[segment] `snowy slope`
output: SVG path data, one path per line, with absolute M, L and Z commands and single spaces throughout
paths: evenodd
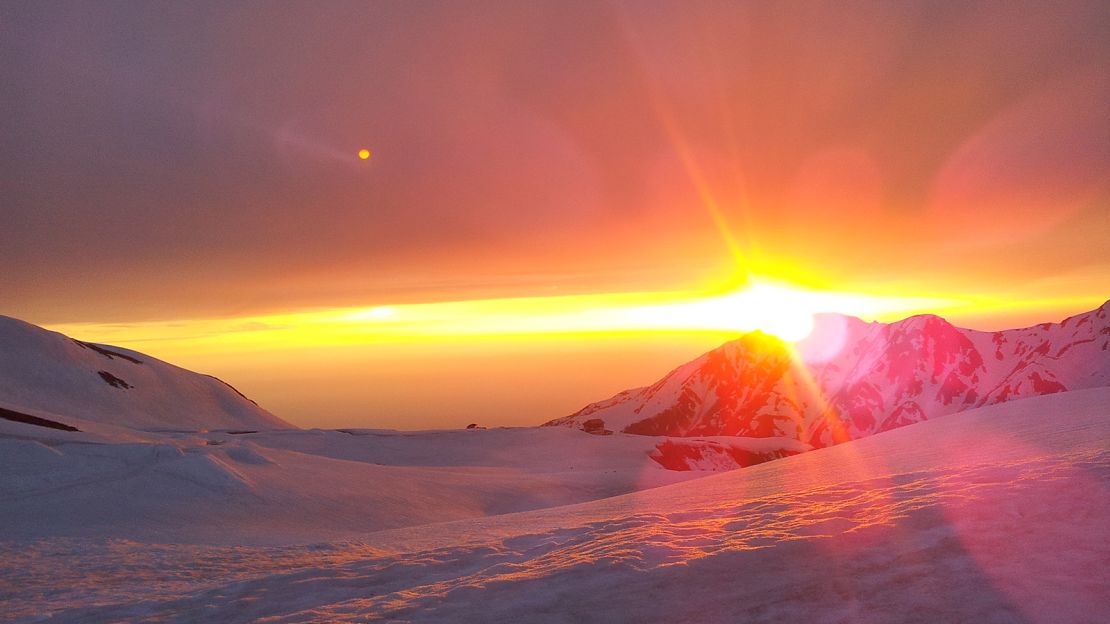
M 0 420 L 0 540 L 69 537 L 89 537 L 233 544 L 260 544 L 354 538 L 372 531 L 578 503 L 694 478 L 699 474 L 667 471 L 649 456 L 658 439 L 624 435 L 601 437 L 567 429 L 537 428 L 441 431 L 433 432 L 287 430 L 252 433 L 152 433 L 101 425 L 90 432 L 69 432 Z
M 363 534 L 358 541 L 260 547 L 173 544 L 172 534 L 159 543 L 69 538 L 0 542 L 0 618 L 20 622 L 251 622 L 784 622 L 1102 622 L 1110 619 L 1110 584 L 1104 571 L 1110 558 L 1110 387 L 1042 396 L 986 407 L 746 469 L 583 504 Z M 637 436 L 593 436 L 555 428 L 575 444 L 604 444 Z M 49 462 L 48 451 L 28 451 L 27 462 Z M 304 508 L 301 522 L 310 527 L 316 520 L 316 509 Z M 388 454 L 415 459 L 419 450 L 396 448 Z M 410 489 L 397 494 L 419 501 L 423 491 Z M 306 432 L 268 435 L 298 439 Z
M 726 344 L 674 370 L 652 386 L 625 391 L 609 399 L 586 406 L 576 414 L 546 424 L 654 435 L 685 436 L 735 435 L 753 437 L 785 436 L 820 447 L 960 411 L 1023 397 L 1110 385 L 1110 302 L 1096 310 L 1055 323 L 999 332 L 982 332 L 957 328 L 936 315 L 915 316 L 892 324 L 872 323 L 837 315 L 819 316 L 813 335 L 794 350 L 777 339 L 755 332 Z
M 0 408 L 69 425 L 82 421 L 147 430 L 245 429 L 253 430 L 293 427 L 271 414 L 217 378 L 195 373 L 130 350 L 82 342 L 9 317 L 0 316 Z

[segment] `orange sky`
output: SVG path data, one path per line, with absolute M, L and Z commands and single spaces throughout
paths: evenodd
M 724 293 L 753 276 L 799 289 L 901 299 L 899 306 L 843 310 L 879 319 L 928 309 L 974 327 L 999 328 L 1058 318 L 1096 306 L 1110 295 L 1110 11 L 1102 1 L 1053 3 L 617 3 L 576 7 L 563 2 L 219 5 L 206 7 L 6 5 L 0 8 L 0 71 L 4 137 L 0 144 L 0 313 L 134 348 L 227 378 L 282 416 L 303 424 L 416 427 L 480 420 L 524 424 L 559 415 L 625 386 L 642 384 L 737 332 L 737 327 L 596 328 L 570 338 L 557 334 L 567 318 L 515 303 L 494 304 L 536 327 L 495 339 L 457 324 L 341 344 L 335 334 L 243 333 L 274 317 L 445 302 L 601 296 L 576 303 L 603 309 L 642 295 L 654 305 Z
M 984 315 L 995 322 L 1032 315 L 1041 321 L 1060 308 L 1076 311 L 1098 306 L 1080 299 L 1013 306 L 1009 301 L 922 298 L 810 290 L 782 284 L 751 282 L 744 289 L 726 292 L 648 293 L 518 298 L 319 310 L 262 316 L 108 324 L 81 323 L 50 326 L 69 335 L 130 347 L 196 370 L 211 371 L 301 426 L 404 428 L 462 427 L 474 421 L 486 425 L 532 425 L 577 411 L 584 403 L 654 381 L 676 366 L 755 328 L 793 341 L 804 337 L 812 326 L 812 314 L 833 311 L 856 314 L 870 320 L 892 321 L 920 311 L 936 311 L 960 323 Z

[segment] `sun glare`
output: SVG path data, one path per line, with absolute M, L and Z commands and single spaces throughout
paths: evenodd
M 756 284 L 735 294 L 708 300 L 704 310 L 704 323 L 715 328 L 734 328 L 741 331 L 761 331 L 789 342 L 801 341 L 812 331 L 814 322 L 813 315 L 818 311 L 807 298 L 798 291 L 785 288 L 761 284 Z
M 387 306 L 377 306 L 379 307 L 370 308 L 367 312 L 367 317 L 378 319 L 384 319 L 393 316 L 394 312 L 394 308 Z
M 813 330 L 817 313 L 836 313 L 857 316 L 870 320 L 899 318 L 926 310 L 937 310 L 962 305 L 967 302 L 949 298 L 888 296 L 809 289 L 792 284 L 752 279 L 746 287 L 729 293 L 699 297 L 660 305 L 629 307 L 624 310 L 623 326 L 649 330 L 704 330 L 742 333 L 760 331 L 788 342 L 797 342 L 806 339 Z
M 83 324 L 53 327 L 70 334 L 93 335 L 138 349 L 144 341 L 184 341 L 198 350 L 208 343 L 235 344 L 244 349 L 305 346 L 350 345 L 469 338 L 566 335 L 693 332 L 719 334 L 722 340 L 756 330 L 791 343 L 801 341 L 812 332 L 817 313 L 837 312 L 873 320 L 889 320 L 924 311 L 937 311 L 967 304 L 959 299 L 920 298 L 815 290 L 783 282 L 751 280 L 744 288 L 724 293 L 692 292 L 614 293 L 383 305 L 238 318 L 189 321 L 187 332 L 181 323 L 147 323 L 127 328 L 131 337 L 139 330 L 145 337 L 136 341 L 110 326 L 89 327 Z
M 820 311 L 812 297 L 807 297 L 802 290 L 762 283 L 754 283 L 743 289 L 728 294 L 705 297 L 677 303 L 630 309 L 628 312 L 634 325 L 645 328 L 730 331 L 744 333 L 757 330 L 789 342 L 803 340 L 813 329 L 813 314 Z
M 359 150 L 357 154 L 360 160 L 367 160 L 371 157 L 371 152 L 367 149 L 364 148 Z

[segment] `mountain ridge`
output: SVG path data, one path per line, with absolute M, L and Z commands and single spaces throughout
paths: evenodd
M 588 430 L 679 437 L 713 436 L 778 437 L 792 438 L 818 448 L 964 410 L 1029 396 L 1110 385 L 1110 306 L 1110 301 L 1091 311 L 1070 316 L 1060 322 L 992 332 L 961 328 L 934 314 L 915 315 L 892 323 L 869 322 L 839 314 L 817 314 L 812 335 L 794 346 L 760 332 L 750 332 L 674 369 L 654 384 L 628 390 L 586 406 L 572 415 L 547 422 L 543 426 L 567 426 Z
M 25 421 L 42 418 L 49 422 L 57 415 L 63 425 L 72 426 L 74 422 L 119 426 L 142 430 L 261 429 L 291 429 L 296 428 L 262 408 L 231 385 L 215 377 L 195 372 L 129 349 L 81 341 L 12 317 L 0 316 L 0 403 Z

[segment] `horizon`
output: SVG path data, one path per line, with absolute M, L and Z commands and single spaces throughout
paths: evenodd
M 457 410 L 438 419 L 422 420 L 423 410 L 382 421 L 367 417 L 359 405 L 348 411 L 340 409 L 330 418 L 321 422 L 314 409 L 287 413 L 273 404 L 283 405 L 279 390 L 289 381 L 280 373 L 293 373 L 295 369 L 287 364 L 293 357 L 287 355 L 261 371 L 279 377 L 275 383 L 268 384 L 253 376 L 260 371 L 256 360 L 237 366 L 224 361 L 205 358 L 212 349 L 187 350 L 196 338 L 127 338 L 136 334 L 135 327 L 72 324 L 45 327 L 77 339 L 131 349 L 188 369 L 210 374 L 227 382 L 282 419 L 302 428 L 356 428 L 418 431 L 462 428 L 473 422 L 490 427 L 534 427 L 552 419 L 567 416 L 590 403 L 609 397 L 621 391 L 650 384 L 685 363 L 749 333 L 763 331 L 758 328 L 733 332 L 726 330 L 680 330 L 645 332 L 632 329 L 618 332 L 599 331 L 567 334 L 508 334 L 499 338 L 499 343 L 512 344 L 498 370 L 503 373 L 519 369 L 521 360 L 530 358 L 557 362 L 567 348 L 552 349 L 551 340 L 578 340 L 571 353 L 581 352 L 598 343 L 599 336 L 625 348 L 639 349 L 642 360 L 633 365 L 626 364 L 623 373 L 624 384 L 594 383 L 593 395 L 571 383 L 553 388 L 548 395 L 560 398 L 562 408 L 536 408 L 534 413 L 514 417 L 512 409 L 499 412 L 497 403 L 505 399 L 505 393 L 490 396 L 488 403 L 479 401 L 468 410 Z M 969 326 L 953 321 L 942 313 L 937 315 L 958 327 L 975 331 L 990 331 L 1031 328 L 1044 323 L 1056 323 L 1098 309 L 1104 302 L 1055 318 L 1028 319 L 1027 323 L 986 328 Z M 416 333 L 391 337 L 393 344 L 435 351 L 444 345 L 442 341 L 453 342 L 460 336 L 428 336 Z M 895 323 L 933 312 L 919 312 L 904 316 L 888 315 L 882 320 L 843 315 L 869 322 Z M 397 354 L 389 352 L 377 359 L 394 365 L 398 361 Z M 534 380 L 538 373 L 519 373 L 519 383 Z M 467 339 L 483 344 L 493 336 L 478 334 Z M 172 342 L 169 352 L 182 357 L 168 357 L 163 354 L 164 342 Z M 102 340 L 92 335 L 103 332 L 118 339 Z M 310 394 L 309 399 L 316 406 L 321 399 Z M 326 385 L 318 393 L 325 394 L 333 389 Z M 381 397 L 369 396 L 362 400 L 381 401 Z M 382 419 L 382 410 L 377 409 L 377 418 Z M 571 377 L 572 381 L 582 382 L 580 377 Z M 156 324 L 145 331 L 160 329 Z M 228 354 L 234 362 L 236 353 Z

